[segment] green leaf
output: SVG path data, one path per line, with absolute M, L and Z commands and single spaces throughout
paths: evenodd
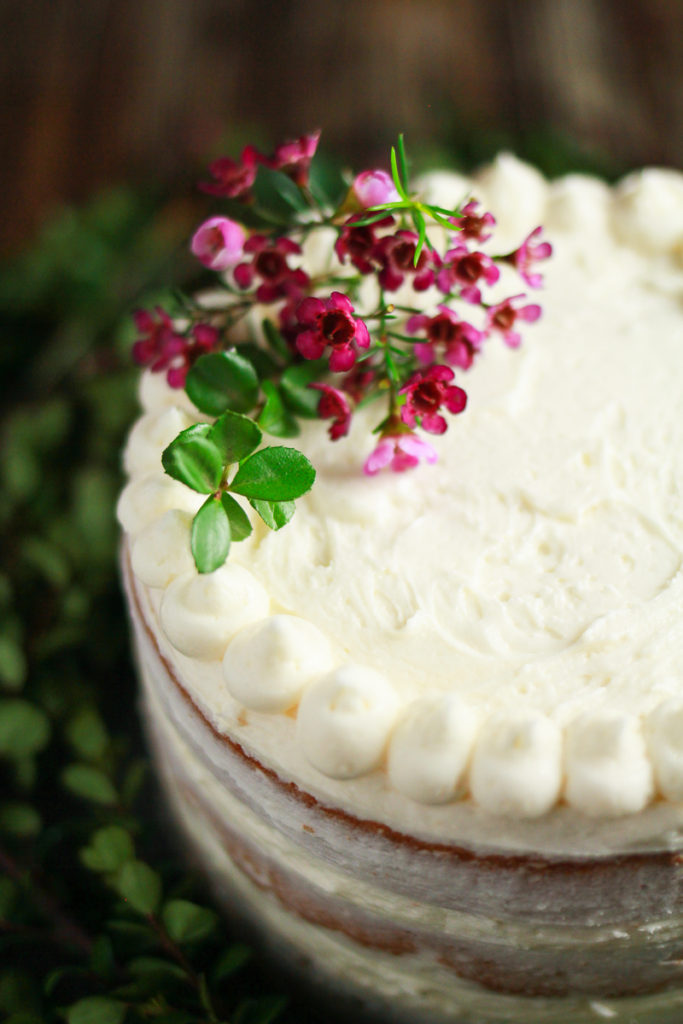
M 287 1006 L 288 1000 L 285 996 L 266 996 L 255 1000 L 251 999 L 241 1003 L 233 1017 L 233 1024 L 272 1024 L 281 1014 Z
M 281 360 L 276 360 L 269 350 L 254 342 L 248 341 L 238 343 L 236 349 L 238 353 L 246 358 L 253 366 L 260 380 L 271 378 L 278 374 L 281 368 Z M 292 357 L 288 350 L 287 362 Z
M 211 428 L 208 424 L 196 424 L 181 432 L 162 453 L 162 465 L 167 474 L 201 493 L 210 493 L 216 490 L 219 485 L 223 471 L 223 462 L 220 451 L 208 435 Z
M 66 738 L 78 755 L 85 760 L 97 760 L 103 755 L 109 742 L 109 738 L 103 721 L 96 708 L 85 706 L 78 709 L 67 725 L 65 731 Z
M 15 759 L 22 758 L 42 750 L 50 740 L 50 722 L 42 710 L 25 700 L 17 698 L 0 699 L 0 755 Z
M 297 214 L 306 210 L 308 206 L 300 190 L 291 179 L 283 173 L 260 165 L 252 190 L 257 211 L 271 219 L 275 223 L 282 225 L 289 225 Z
M 279 356 L 287 361 L 291 358 L 291 353 L 288 346 L 281 333 L 271 319 L 264 318 L 262 322 L 262 329 L 264 337 L 272 350 Z
M 21 689 L 25 681 L 27 673 L 27 664 L 24 652 L 19 642 L 9 635 L 1 635 L 0 640 L 0 682 L 6 689 L 17 690 Z
M 182 943 L 198 942 L 207 938 L 213 933 L 218 922 L 218 915 L 213 911 L 188 901 L 180 899 L 175 899 L 167 902 L 163 907 L 161 917 L 168 933 L 175 942 Z
M 391 151 L 391 167 L 392 177 L 396 188 L 399 194 L 402 198 L 407 200 L 409 198 L 399 173 L 397 161 L 397 155 L 395 147 L 392 146 Z
M 37 810 L 28 803 L 9 802 L 0 805 L 0 831 L 21 838 L 29 838 L 39 834 L 42 827 L 41 817 Z
M 309 171 L 309 188 L 315 199 L 321 206 L 330 208 L 334 210 L 341 204 L 347 192 L 349 186 L 340 164 L 318 150 L 312 160 Z
M 130 960 L 126 968 L 136 977 L 147 977 L 157 985 L 163 985 L 164 979 L 187 980 L 187 974 L 181 966 L 159 957 L 141 956 Z
M 158 908 L 162 893 L 162 885 L 160 876 L 145 863 L 137 860 L 129 860 L 122 866 L 115 882 L 115 888 L 131 907 L 140 913 L 145 915 L 154 914 Z
M 253 954 L 252 948 L 242 943 L 235 943 L 227 948 L 220 954 L 213 967 L 211 973 L 211 977 L 214 984 L 218 984 L 237 973 L 251 958 Z
M 249 499 L 251 505 L 270 529 L 277 531 L 288 523 L 291 519 L 296 509 L 294 501 L 277 502 L 273 502 L 255 499 Z
M 299 450 L 283 447 L 269 447 L 256 452 L 241 463 L 238 471 L 231 483 L 231 490 L 249 498 L 262 499 L 269 501 L 287 501 L 299 497 L 310 489 L 315 479 L 315 470 L 307 458 Z
M 233 541 L 237 542 L 243 540 L 252 533 L 252 526 L 246 513 L 236 500 L 227 493 L 223 493 L 221 497 L 221 502 L 230 522 L 231 537 Z
M 191 531 L 191 548 L 197 570 L 201 573 L 209 573 L 223 565 L 228 555 L 231 541 L 230 521 L 220 499 L 211 495 L 194 516 Z
M 186 392 L 197 407 L 203 412 L 217 417 L 227 409 L 231 409 L 236 412 L 248 412 L 255 404 L 258 397 L 258 380 L 256 372 L 252 364 L 236 351 L 205 354 L 194 363 L 188 374 L 186 381 Z
M 412 213 L 412 218 L 415 226 L 418 232 L 418 239 L 414 252 L 413 263 L 416 268 L 426 239 L 426 224 L 424 216 L 418 209 L 414 209 Z
M 117 793 L 111 781 L 102 771 L 88 764 L 74 763 L 66 767 L 62 773 L 62 783 L 71 791 L 78 796 L 97 804 L 111 806 L 117 802 Z
M 290 438 L 298 435 L 300 430 L 296 420 L 287 410 L 275 385 L 269 381 L 262 381 L 262 387 L 266 400 L 258 421 L 260 427 L 265 431 L 273 436 Z
M 401 178 L 405 186 L 407 186 L 409 179 L 406 155 L 405 151 L 404 138 L 403 133 L 399 133 L 398 140 L 398 159 Z
M 105 934 L 100 934 L 94 940 L 90 957 L 90 968 L 97 974 L 105 978 L 109 978 L 114 975 L 116 968 L 116 960 L 114 952 L 113 944 L 109 936 Z
M 67 1024 L 121 1024 L 125 1017 L 127 1009 L 125 1003 L 102 996 L 92 996 L 84 998 L 73 1004 L 66 1011 Z
M 262 438 L 261 431 L 255 422 L 246 416 L 230 411 L 225 411 L 215 422 L 208 432 L 207 436 L 220 452 L 224 466 L 239 462 L 257 448 Z
M 280 383 L 280 393 L 287 407 L 298 416 L 309 418 L 318 418 L 318 407 L 321 393 L 308 387 L 309 384 L 318 381 L 328 373 L 327 361 L 323 359 L 300 363 L 288 368 L 283 374 Z
M 126 830 L 116 825 L 100 828 L 95 832 L 88 847 L 83 848 L 80 852 L 81 860 L 90 870 L 106 873 L 115 872 L 135 856 L 134 844 L 130 835 Z

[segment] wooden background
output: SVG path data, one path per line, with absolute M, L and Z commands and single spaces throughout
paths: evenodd
M 60 203 L 83 199 L 103 183 L 162 180 L 181 184 L 223 146 L 232 151 L 256 130 L 264 146 L 318 126 L 324 128 L 326 144 L 360 165 L 382 158 L 398 130 L 404 130 L 413 149 L 420 144 L 436 154 L 457 143 L 477 156 L 477 140 L 523 141 L 530 133 L 550 130 L 584 150 L 600 153 L 617 169 L 652 163 L 683 166 L 683 78 L 682 74 L 683 4 L 680 0 L 0 0 L 0 119 L 3 250 L 10 253 L 30 238 L 47 213 Z

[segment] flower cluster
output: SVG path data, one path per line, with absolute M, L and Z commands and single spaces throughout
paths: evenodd
M 410 192 L 402 137 L 391 155 L 391 171 L 368 168 L 350 180 L 316 159 L 319 131 L 277 146 L 269 156 L 248 145 L 237 160 L 226 156 L 213 162 L 201 190 L 228 202 L 230 217 L 217 212 L 200 224 L 191 241 L 192 254 L 211 272 L 223 296 L 206 306 L 186 297 L 181 320 L 160 308 L 134 314 L 139 336 L 133 351 L 137 362 L 166 373 L 170 386 L 184 387 L 201 412 L 213 416 L 232 415 L 220 422 L 237 430 L 235 416 L 252 420 L 260 429 L 280 437 L 296 436 L 300 416 L 325 420 L 333 442 L 349 435 L 355 408 L 375 398 L 384 398 L 375 447 L 365 459 L 364 472 L 372 476 L 385 467 L 400 472 L 437 459 L 437 451 L 418 432 L 441 436 L 449 427 L 449 418 L 465 411 L 468 396 L 454 376 L 470 369 L 491 337 L 499 336 L 511 349 L 521 344 L 520 325 L 537 321 L 542 309 L 521 293 L 487 299 L 487 288 L 500 287 L 512 270 L 532 290 L 543 285 L 537 265 L 553 253 L 539 226 L 511 252 L 496 254 L 490 243 L 497 222 L 473 197 L 459 209 L 434 206 Z M 326 260 L 304 258 L 308 243 L 323 229 L 332 238 Z M 253 505 L 271 526 L 291 501 L 272 489 L 277 510 Z M 219 473 L 216 479 L 227 480 L 228 465 Z M 253 335 L 256 324 L 260 336 L 255 349 Z

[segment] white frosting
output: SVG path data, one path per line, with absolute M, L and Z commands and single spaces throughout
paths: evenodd
M 409 705 L 392 736 L 389 749 L 387 768 L 390 781 L 397 790 L 421 803 L 436 804 L 450 801 L 460 793 L 476 730 L 476 717 L 471 709 L 455 695 L 437 695 L 420 698 Z
M 194 514 L 205 500 L 205 496 L 193 491 L 179 482 L 160 473 L 153 473 L 130 481 L 120 495 L 117 505 L 117 518 L 126 533 L 135 536 L 170 509 L 180 509 Z
M 221 659 L 230 640 L 242 628 L 266 616 L 269 610 L 269 599 L 265 590 L 253 575 L 239 565 L 228 562 L 212 573 L 200 574 L 193 570 L 178 577 L 165 590 L 160 609 L 161 624 L 169 640 L 182 654 L 201 660 Z
M 223 676 L 231 694 L 246 707 L 263 712 L 285 711 L 295 705 L 305 686 L 315 678 L 324 675 L 333 665 L 331 647 L 325 635 L 309 622 L 296 616 L 279 614 L 241 629 L 230 643 L 223 659 Z
M 192 515 L 179 509 L 170 509 L 143 529 L 134 540 L 131 550 L 131 565 L 136 576 L 147 586 L 155 588 L 165 588 L 178 576 L 192 570 L 194 565 L 190 545 L 190 535 Z
M 495 714 L 484 724 L 476 740 L 470 776 L 470 785 L 473 797 L 483 808 L 493 813 L 533 819 L 545 813 L 557 802 L 562 782 L 562 739 L 558 726 L 545 716 L 533 711 L 524 712 L 512 710 Z
M 138 397 L 144 412 L 157 412 L 166 407 L 173 406 L 179 407 L 195 417 L 195 421 L 202 417 L 192 402 L 184 389 L 173 388 L 169 386 L 164 372 L 155 372 L 147 368 L 141 375 L 138 392 Z
M 616 189 L 613 216 L 613 225 L 616 236 L 626 244 L 650 254 L 680 248 L 683 244 L 683 176 L 678 171 L 660 168 L 649 168 L 634 173 L 622 180 Z
M 653 765 L 656 782 L 662 797 L 672 801 L 683 801 L 683 699 L 678 698 L 663 702 L 649 717 L 647 724 L 647 734 L 650 757 Z
M 334 671 L 312 686 L 305 692 L 300 704 L 297 721 L 297 733 L 305 754 L 312 765 L 325 774 L 338 779 L 351 778 L 372 770 L 380 764 L 391 728 L 398 709 L 398 700 L 393 689 L 382 675 L 370 669 L 358 665 L 348 664 Z
M 493 337 L 470 373 L 458 377 L 469 393 L 469 407 L 435 443 L 440 462 L 409 473 L 364 478 L 359 467 L 372 446 L 377 407 L 356 412 L 350 436 L 332 445 L 322 424 L 307 422 L 296 442 L 316 465 L 317 481 L 284 531 L 272 535 L 259 526 L 247 541 L 233 545 L 225 571 L 244 572 L 249 585 L 221 586 L 187 566 L 187 535 L 179 528 L 205 499 L 158 472 L 143 476 L 192 405 L 159 374 L 144 373 L 141 393 L 147 413 L 131 433 L 125 460 L 134 477 L 120 498 L 118 513 L 125 530 L 136 538 L 132 569 L 147 586 L 167 589 L 159 599 L 163 629 L 178 652 L 215 663 L 225 697 L 266 715 L 292 709 L 301 697 L 295 741 L 315 769 L 338 780 L 385 768 L 387 785 L 425 806 L 469 795 L 489 813 L 533 818 L 563 798 L 578 812 L 594 816 L 636 814 L 658 791 L 666 800 L 683 800 L 682 745 L 683 645 L 683 402 L 680 231 L 683 215 L 683 176 L 652 170 L 625 179 L 615 190 L 579 174 L 548 185 L 534 169 L 505 154 L 471 183 L 451 173 L 425 176 L 424 196 L 448 207 L 474 193 L 500 222 L 491 244 L 497 252 L 517 245 L 540 223 L 555 246 L 555 256 L 541 266 L 548 287 L 528 299 L 543 304 L 542 320 L 524 330 L 524 346 L 514 353 Z M 219 698 L 199 670 L 195 690 L 205 705 Z M 433 290 L 410 298 L 432 312 L 439 297 Z M 350 663 L 329 675 L 331 649 Z M 503 275 L 501 297 L 520 289 L 516 279 Z M 317 248 L 303 258 L 308 270 L 322 258 Z
M 140 417 L 131 430 L 124 452 L 124 468 L 130 476 L 148 474 L 161 470 L 161 453 L 179 433 L 197 421 L 197 417 L 177 406 L 169 406 L 159 411 L 154 411 Z
M 592 817 L 608 817 L 637 812 L 644 808 L 653 795 L 653 774 L 640 724 L 636 717 L 615 711 L 603 711 L 599 713 L 587 712 L 576 719 L 567 729 L 565 761 L 567 778 L 566 787 L 566 799 L 570 805 Z

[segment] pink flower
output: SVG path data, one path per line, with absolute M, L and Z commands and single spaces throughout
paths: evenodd
M 421 251 L 416 267 L 414 263 L 414 258 L 418 236 L 414 231 L 400 230 L 395 233 L 381 238 L 374 247 L 373 257 L 381 267 L 378 277 L 381 287 L 388 291 L 395 291 L 401 286 L 406 275 L 412 276 L 413 288 L 418 291 L 427 290 L 435 280 L 430 257 L 425 249 Z
M 440 313 L 433 317 L 422 314 L 412 316 L 406 323 L 406 333 L 413 334 L 424 331 L 428 340 L 424 343 L 415 343 L 414 350 L 417 357 L 422 363 L 430 363 L 434 361 L 435 349 L 443 350 L 443 357 L 449 365 L 467 369 L 471 366 L 476 355 L 480 350 L 486 334 L 478 330 L 468 323 L 459 319 L 455 312 L 443 305 L 439 305 Z
M 243 246 L 244 254 L 255 254 L 251 263 L 241 263 L 234 269 L 234 278 L 239 287 L 245 289 L 251 288 L 255 276 L 262 280 L 256 291 L 258 302 L 269 303 L 281 298 L 300 294 L 308 285 L 309 277 L 303 270 L 290 268 L 287 262 L 287 256 L 301 253 L 301 246 L 285 236 L 272 241 L 263 235 L 252 235 Z
M 320 359 L 328 347 L 332 349 L 329 362 L 330 369 L 335 372 L 348 371 L 355 363 L 358 347 L 367 348 L 370 343 L 369 333 L 364 321 L 353 316 L 354 308 L 346 295 L 335 291 L 327 300 L 311 297 L 302 300 L 297 309 L 297 319 L 304 328 L 296 337 L 296 348 L 307 359 Z
M 534 240 L 539 237 L 543 229 L 540 225 L 531 232 L 519 248 L 508 255 L 505 260 L 514 266 L 528 286 L 534 288 L 540 288 L 543 284 L 543 275 L 538 272 L 534 273 L 530 272 L 533 264 L 540 260 L 546 259 L 552 255 L 552 245 L 546 241 L 538 243 Z
M 190 338 L 183 339 L 185 343 L 183 350 L 179 355 L 183 358 L 174 360 L 174 364 L 167 370 L 167 381 L 172 388 L 184 388 L 188 370 L 200 356 L 213 351 L 218 347 L 220 336 L 218 329 L 210 325 L 200 323 L 193 326 Z
M 243 253 L 243 248 L 246 236 L 241 226 L 234 221 L 222 216 L 215 216 L 202 223 L 193 236 L 191 243 L 191 251 L 209 270 L 224 271 L 238 263 Z
M 418 418 L 423 429 L 430 433 L 441 434 L 447 430 L 447 421 L 438 411 L 442 405 L 450 412 L 456 414 L 462 412 L 466 406 L 467 398 L 465 391 L 461 388 L 447 383 L 454 379 L 453 369 L 443 365 L 435 365 L 425 371 L 418 371 L 412 375 L 408 382 L 398 393 L 406 396 L 406 400 L 401 409 L 401 420 L 410 427 L 414 427 Z
M 363 274 L 373 273 L 375 269 L 373 258 L 377 241 L 375 230 L 379 227 L 391 226 L 394 222 L 393 218 L 389 216 L 381 219 L 373 224 L 356 226 L 355 221 L 363 217 L 358 213 L 347 220 L 335 244 L 335 251 L 341 263 L 345 263 L 347 256 L 354 266 Z
M 384 436 L 367 458 L 364 465 L 364 474 L 373 476 L 388 465 L 393 472 L 403 472 L 418 465 L 422 459 L 431 464 L 436 462 L 438 457 L 434 448 L 411 432 L 402 433 Z
M 496 330 L 502 334 L 504 342 L 510 347 L 515 348 L 521 344 L 521 337 L 519 333 L 513 330 L 516 321 L 535 322 L 540 316 L 542 311 L 540 306 L 536 304 L 531 304 L 524 306 L 518 306 L 512 305 L 525 297 L 524 293 L 506 299 L 502 302 L 487 308 L 486 321 L 487 331 Z
M 134 344 L 132 350 L 133 359 L 140 365 L 149 367 L 154 371 L 165 369 L 174 357 L 183 351 L 187 341 L 183 336 L 175 332 L 171 318 L 161 307 L 157 306 L 153 313 L 147 310 L 138 310 L 133 313 L 133 319 L 136 327 L 141 336 Z
M 441 268 L 437 276 L 437 287 L 446 294 L 450 293 L 457 284 L 461 286 L 460 294 L 463 299 L 469 302 L 476 303 L 481 303 L 481 292 L 476 283 L 482 279 L 489 285 L 493 284 L 500 278 L 500 272 L 489 256 L 480 252 L 470 252 L 464 244 L 459 244 L 445 254 Z
M 311 161 L 316 152 L 321 132 L 318 130 L 310 134 L 301 136 L 297 139 L 285 142 L 277 146 L 272 157 L 267 160 L 268 167 L 285 173 L 293 179 L 298 186 L 307 186 Z
M 460 229 L 460 235 L 465 238 L 483 242 L 491 237 L 491 232 L 485 229 L 495 227 L 496 221 L 492 214 L 487 212 L 481 215 L 477 214 L 476 210 L 479 205 L 479 200 L 471 200 L 463 207 L 461 216 L 451 218 L 451 222 Z
M 250 145 L 243 150 L 239 162 L 227 157 L 218 158 L 209 165 L 209 173 L 213 176 L 214 181 L 199 183 L 199 188 L 206 193 L 213 195 L 231 198 L 245 198 L 254 182 L 258 166 L 264 159 L 254 147 Z
M 374 170 L 366 170 L 358 174 L 353 182 L 352 189 L 355 196 L 362 208 L 365 208 L 399 200 L 399 195 L 391 177 L 385 170 L 378 169 Z
M 349 433 L 351 421 L 351 409 L 347 396 L 341 391 L 328 385 L 319 383 L 311 383 L 308 387 L 322 391 L 318 407 L 318 414 L 321 419 L 333 419 L 328 431 L 331 440 L 336 440 Z

